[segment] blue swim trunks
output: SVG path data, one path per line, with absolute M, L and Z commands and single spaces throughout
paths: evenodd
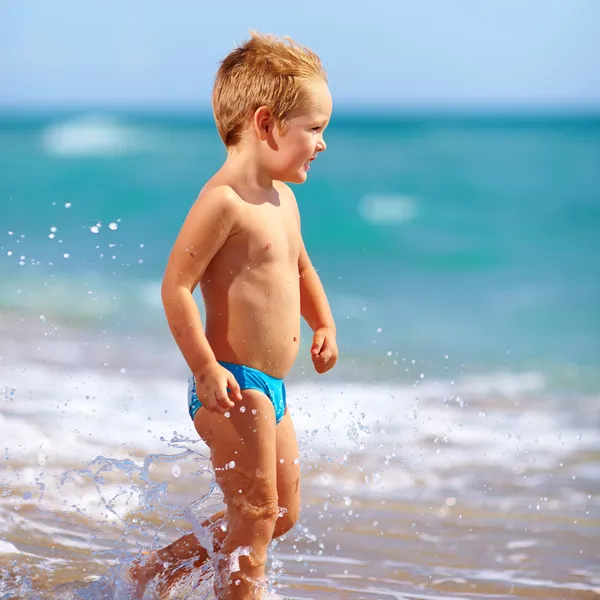
M 221 365 L 232 373 L 239 385 L 241 390 L 254 389 L 262 392 L 270 399 L 275 411 L 276 423 L 280 422 L 284 415 L 286 410 L 286 391 L 283 379 L 279 379 L 266 374 L 259 370 L 241 365 L 222 361 L 218 361 Z M 197 396 L 196 389 L 196 384 L 194 376 L 190 374 L 188 385 L 188 405 L 190 417 L 194 420 L 195 415 L 202 405 Z

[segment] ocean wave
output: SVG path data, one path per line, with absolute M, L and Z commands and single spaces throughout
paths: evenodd
M 151 150 L 153 146 L 148 135 L 112 116 L 100 114 L 90 114 L 49 125 L 41 134 L 42 145 L 46 153 L 59 157 L 121 157 L 128 154 Z
M 488 533 L 481 516 L 493 521 L 500 513 L 509 519 L 515 506 L 552 524 L 565 521 L 564 515 L 578 514 L 589 505 L 589 493 L 597 479 L 597 453 L 600 445 L 598 397 L 581 397 L 564 402 L 551 394 L 541 374 L 503 372 L 449 380 L 422 380 L 418 385 L 291 382 L 288 389 L 289 407 L 298 435 L 305 497 L 310 496 L 316 511 L 312 523 L 333 515 L 341 528 L 348 522 L 361 527 L 360 544 L 366 531 L 391 531 L 383 521 L 386 509 L 393 511 L 393 523 L 408 531 L 420 508 L 447 527 L 449 517 Z M 63 552 L 94 551 L 96 571 L 115 565 L 115 556 L 130 561 L 130 553 L 149 544 L 166 545 L 174 533 L 160 524 L 166 521 L 195 526 L 217 508 L 222 508 L 222 498 L 214 484 L 208 449 L 198 438 L 186 410 L 186 379 L 156 372 L 142 375 L 119 369 L 93 369 L 82 364 L 68 367 L 16 360 L 2 371 L 3 385 L 10 384 L 0 396 L 0 419 L 6 467 L 0 504 L 0 516 L 8 535 L 0 553 L 12 559 L 20 539 L 49 540 Z M 358 563 L 301 557 L 303 561 L 355 567 Z M 42 568 L 51 569 L 53 557 L 39 559 Z M 301 526 L 301 536 L 314 541 L 312 532 Z
M 360 200 L 359 207 L 359 214 L 366 220 L 370 222 L 379 224 L 402 223 L 410 222 L 416 218 L 418 213 L 416 200 L 406 195 L 367 195 Z
M 358 452 L 368 462 L 388 461 L 392 466 L 401 456 L 405 483 L 418 473 L 421 479 L 429 474 L 433 483 L 445 472 L 475 465 L 512 468 L 520 464 L 524 469 L 533 457 L 539 469 L 553 469 L 565 456 L 586 446 L 600 447 L 600 433 L 586 423 L 593 423 L 598 402 L 589 401 L 560 405 L 548 398 L 543 377 L 537 372 L 519 374 L 494 373 L 452 381 L 426 380 L 417 385 L 396 384 L 290 383 L 288 390 L 289 405 L 306 461 L 318 456 L 327 456 L 340 467 Z M 79 461 L 84 463 L 103 453 L 119 458 L 124 452 L 142 456 L 167 448 L 165 441 L 177 434 L 190 441 L 196 452 L 208 452 L 197 436 L 187 413 L 185 377 L 151 376 L 137 377 L 118 369 L 95 370 L 70 368 L 68 375 L 46 365 L 32 363 L 4 369 L 3 375 L 15 393 L 5 393 L 0 413 L 0 424 L 5 435 L 3 441 L 9 460 L 28 461 L 30 466 L 44 466 L 51 462 L 70 468 Z M 388 485 L 394 486 L 394 478 L 388 478 Z

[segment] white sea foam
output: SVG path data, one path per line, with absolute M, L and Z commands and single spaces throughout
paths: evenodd
M 117 118 L 101 114 L 92 114 L 74 118 L 48 126 L 42 133 L 42 144 L 47 153 L 55 156 L 68 157 L 86 156 L 119 157 L 130 153 L 149 150 L 153 147 L 151 141 L 147 136 L 133 127 L 125 125 Z
M 411 221 L 415 219 L 418 213 L 416 200 L 406 195 L 367 195 L 361 199 L 359 206 L 359 214 L 366 220 L 377 224 L 396 223 L 402 223 Z
M 339 484 L 341 476 L 348 486 L 388 492 L 426 483 L 434 488 L 447 484 L 453 470 L 475 466 L 512 469 L 553 469 L 572 452 L 600 445 L 600 434 L 593 425 L 595 414 L 572 421 L 566 420 L 567 408 L 572 419 L 574 406 L 562 408 L 544 399 L 544 380 L 538 373 L 513 374 L 501 373 L 449 382 L 424 380 L 417 385 L 388 384 L 384 385 L 295 383 L 288 386 L 289 407 L 297 429 L 304 463 L 324 459 L 344 469 L 321 473 L 321 483 L 327 487 Z M 3 370 L 3 376 L 15 392 L 6 394 L 0 407 L 0 421 L 6 458 L 21 465 L 19 479 L 34 486 L 41 470 L 47 473 L 54 464 L 63 468 L 82 468 L 99 455 L 120 459 L 141 457 L 150 453 L 173 453 L 166 443 L 176 434 L 191 440 L 198 439 L 186 410 L 187 381 L 161 376 L 134 378 L 117 370 L 105 372 L 80 370 L 67 372 L 41 364 L 30 364 Z M 120 517 L 136 503 L 135 494 L 123 494 L 114 505 Z M 118 497 L 120 489 L 106 482 L 105 497 Z M 92 510 L 98 496 L 92 495 L 78 504 Z M 348 465 L 354 457 L 367 469 L 360 472 Z M 577 410 L 597 410 L 598 403 L 582 403 Z M 207 451 L 202 442 L 187 444 L 206 455 Z
M 10 543 L 0 539 L 0 554 L 21 554 L 23 553 L 14 546 L 14 545 Z

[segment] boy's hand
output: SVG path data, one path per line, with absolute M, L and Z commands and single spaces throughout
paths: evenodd
M 216 361 L 207 364 L 194 374 L 196 385 L 196 393 L 199 400 L 204 407 L 210 412 L 214 412 L 223 414 L 235 406 L 229 395 L 240 401 L 242 397 L 239 385 L 233 375 Z M 231 393 L 228 394 L 228 387 Z
M 320 374 L 327 372 L 336 364 L 338 356 L 338 350 L 335 331 L 327 327 L 318 328 L 314 333 L 313 342 L 311 349 L 311 356 L 315 370 Z

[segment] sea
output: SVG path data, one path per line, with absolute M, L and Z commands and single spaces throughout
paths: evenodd
M 288 405 L 298 432 L 302 465 L 302 516 L 294 530 L 272 544 L 269 561 L 269 596 L 288 599 L 600 599 L 600 115 L 538 112 L 425 114 L 374 109 L 336 112 L 325 134 L 328 149 L 312 166 L 307 184 L 295 187 L 306 246 L 325 286 L 337 322 L 340 359 L 334 371 L 318 376 L 309 359 L 310 330 L 304 325 L 300 355 L 288 381 Z M 170 248 L 202 185 L 226 157 L 210 114 L 186 112 L 66 111 L 0 114 L 0 600 L 122 600 L 132 597 L 124 574 L 133 560 L 193 529 L 223 504 L 203 442 L 199 441 L 186 410 L 187 368 L 168 331 L 158 290 Z M 200 582 L 193 574 L 170 592 L 171 599 L 214 599 L 209 572 Z

